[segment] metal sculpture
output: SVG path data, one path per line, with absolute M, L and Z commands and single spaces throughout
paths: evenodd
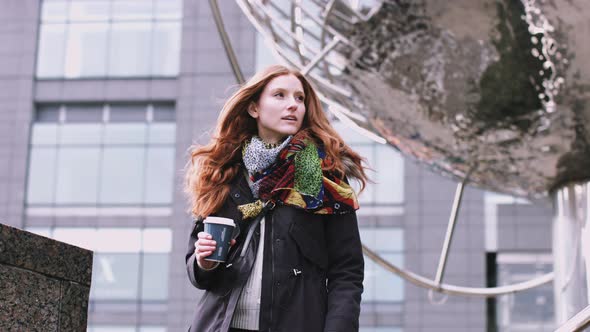
M 385 141 L 405 154 L 431 166 L 435 171 L 460 181 L 435 282 L 390 265 L 367 248 L 364 253 L 383 266 L 422 286 L 442 292 L 469 295 L 491 296 L 525 289 L 553 279 L 551 274 L 504 290 L 465 288 L 443 284 L 444 267 L 464 184 L 468 183 L 487 189 L 534 199 L 552 197 L 556 204 L 554 231 L 554 246 L 558 300 L 558 322 L 563 322 L 588 304 L 590 297 L 590 205 L 590 75 L 590 49 L 584 45 L 590 21 L 590 5 L 584 0 L 463 0 L 447 1 L 425 0 L 353 1 L 337 0 L 236 0 L 253 25 L 269 40 L 281 59 L 305 73 L 319 88 L 321 98 L 339 118 L 376 139 Z

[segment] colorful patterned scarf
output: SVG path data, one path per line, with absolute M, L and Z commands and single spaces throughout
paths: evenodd
M 245 219 L 255 217 L 262 210 L 263 202 L 270 201 L 276 204 L 287 205 L 302 209 L 314 214 L 340 214 L 349 213 L 359 208 L 357 198 L 353 190 L 345 181 L 340 179 L 331 172 L 322 171 L 323 167 L 329 166 L 329 160 L 325 158 L 327 153 L 301 132 L 291 138 L 287 145 L 279 152 L 274 163 L 262 170 L 256 169 L 256 165 L 244 158 L 244 163 L 248 171 L 251 183 L 255 184 L 260 200 L 253 203 L 242 205 L 238 207 Z M 249 140 L 244 147 L 243 155 L 250 155 L 252 147 Z

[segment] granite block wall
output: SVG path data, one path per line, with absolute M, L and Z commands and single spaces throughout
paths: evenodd
M 86 331 L 88 304 L 91 280 L 93 252 L 50 239 L 2 224 L 0 224 L 0 331 Z

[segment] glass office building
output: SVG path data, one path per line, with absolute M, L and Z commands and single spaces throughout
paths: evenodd
M 95 251 L 89 309 L 88 332 L 143 332 L 186 331 L 193 318 L 195 303 L 202 293 L 189 284 L 183 263 L 191 222 L 182 190 L 183 170 L 190 144 L 206 142 L 224 100 L 237 86 L 206 0 L 26 0 L 9 2 L 0 14 L 0 175 L 0 222 Z M 360 197 L 359 223 L 362 241 L 391 262 L 425 276 L 434 278 L 456 183 L 431 172 L 390 147 L 378 144 L 334 120 L 333 124 L 350 145 L 368 160 L 372 181 Z M 521 281 L 551 269 L 549 207 L 471 188 L 466 191 L 444 282 L 469 286 L 501 285 Z M 553 327 L 551 286 L 488 301 L 484 299 L 456 297 L 429 299 L 427 292 L 390 273 L 367 259 L 361 319 L 361 332 L 476 331 L 548 331 Z M 219 1 L 228 31 L 245 76 L 249 76 L 263 66 L 276 61 L 234 1 Z

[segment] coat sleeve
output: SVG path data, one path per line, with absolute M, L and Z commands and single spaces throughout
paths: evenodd
M 363 291 L 364 261 L 356 214 L 328 215 L 325 226 L 328 256 L 327 287 L 328 291 L 327 312 L 325 321 L 324 332 L 357 332 L 359 328 L 359 322 L 361 295 Z
M 192 285 L 193 285 L 197 288 L 206 290 L 210 288 L 215 280 L 218 280 L 217 275 L 220 269 L 216 268 L 212 270 L 204 270 L 199 267 L 196 260 L 196 256 L 194 252 L 195 248 L 194 245 L 197 240 L 197 234 L 202 231 L 204 227 L 202 222 L 198 221 L 193 226 L 189 240 L 187 252 L 185 258 L 186 266 L 189 279 Z

